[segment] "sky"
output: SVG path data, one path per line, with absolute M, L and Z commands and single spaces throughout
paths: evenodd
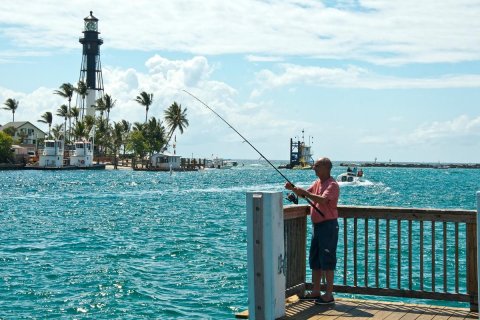
M 84 19 L 91 11 L 99 20 L 100 37 L 104 40 L 100 55 L 105 92 L 117 100 L 109 118 L 114 121 L 144 122 L 146 109 L 133 100 L 143 91 L 153 93 L 154 100 L 148 115 L 162 119 L 166 108 L 175 102 L 186 108 L 189 125 L 182 134 L 177 132 L 176 153 L 186 157 L 248 159 L 258 159 L 259 155 L 230 128 L 209 110 L 182 90 L 187 90 L 211 107 L 270 160 L 288 160 L 290 138 L 310 144 L 315 158 L 327 156 L 336 161 L 449 162 L 480 163 L 480 5 L 480 0 L 384 0 L 327 0 L 227 1 L 213 0 L 191 1 L 113 1 L 1 0 L 0 5 L 0 102 L 13 98 L 19 101 L 15 121 L 29 121 L 46 131 L 48 127 L 38 121 L 46 110 L 54 113 L 66 100 L 52 93 L 63 83 L 79 81 L 82 49 L 79 39 L 83 35 Z M 0 125 L 12 120 L 12 112 L 0 108 Z M 54 124 L 64 123 L 62 118 L 54 115 Z

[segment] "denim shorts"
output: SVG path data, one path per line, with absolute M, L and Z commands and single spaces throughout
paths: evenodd
M 335 270 L 337 261 L 336 254 L 338 238 L 339 228 L 337 219 L 329 220 L 319 223 L 313 224 L 313 236 L 312 236 L 309 254 L 309 265 L 312 270 Z

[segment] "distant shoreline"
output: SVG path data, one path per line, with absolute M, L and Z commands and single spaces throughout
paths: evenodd
M 370 167 L 388 167 L 411 168 L 426 168 L 447 169 L 452 168 L 473 169 L 480 169 L 480 164 L 468 163 L 406 163 L 384 162 L 361 162 L 357 163 L 353 162 L 343 162 L 338 165 L 340 166 L 349 167 L 347 166 Z

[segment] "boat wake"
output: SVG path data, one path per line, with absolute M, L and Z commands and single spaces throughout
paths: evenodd
M 376 183 L 366 179 L 363 179 L 359 180 L 355 180 L 350 182 L 344 181 L 346 182 L 338 181 L 337 182 L 341 188 L 342 186 L 355 187 L 367 187 L 376 185 Z

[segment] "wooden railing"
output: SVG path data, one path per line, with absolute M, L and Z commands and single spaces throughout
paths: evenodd
M 341 293 L 423 299 L 427 299 L 469 302 L 471 311 L 478 311 L 476 211 L 372 207 L 339 206 L 339 222 L 340 230 L 337 254 L 337 267 L 334 291 Z M 285 245 L 287 264 L 286 283 L 286 295 L 301 294 L 313 286 L 306 281 L 306 250 L 308 214 L 310 210 L 308 205 L 294 205 L 284 207 Z

